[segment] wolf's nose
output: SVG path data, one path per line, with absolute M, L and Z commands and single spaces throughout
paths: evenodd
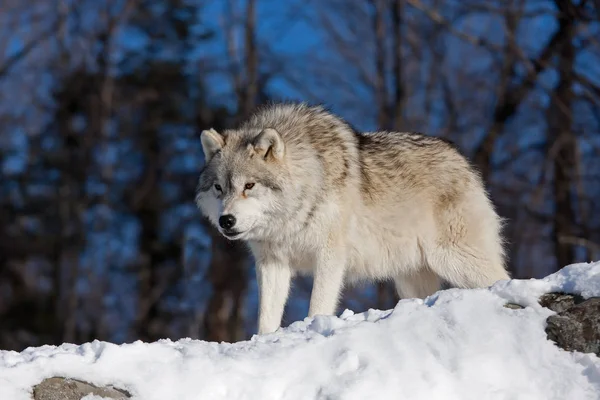
M 230 229 L 235 225 L 236 221 L 235 217 L 230 214 L 226 214 L 228 215 L 224 215 L 219 218 L 219 225 L 224 229 Z

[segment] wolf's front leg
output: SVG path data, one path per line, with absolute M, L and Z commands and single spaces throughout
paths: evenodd
M 259 309 L 258 334 L 274 332 L 280 327 L 285 305 L 289 292 L 291 277 L 291 269 L 285 263 L 279 262 L 261 262 L 257 264 L 257 280 L 259 292 Z
M 338 248 L 325 248 L 318 254 L 314 276 L 308 317 L 316 315 L 331 315 L 335 314 L 345 275 L 345 267 L 346 261 L 344 252 Z

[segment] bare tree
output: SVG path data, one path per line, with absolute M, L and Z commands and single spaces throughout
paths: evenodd
M 507 122 L 514 116 L 522 102 L 530 91 L 535 85 L 539 75 L 549 67 L 551 58 L 555 55 L 558 48 L 568 40 L 569 22 L 564 19 L 560 18 L 558 27 L 537 58 L 532 60 L 526 59 L 518 51 L 519 61 L 524 61 L 528 71 L 525 76 L 520 82 L 504 85 L 504 90 L 498 97 L 492 117 L 492 124 L 483 140 L 476 149 L 474 155 L 475 162 L 479 167 L 486 182 L 491 174 L 491 167 L 490 162 L 496 142 L 501 135 Z M 507 69 L 514 75 L 517 69 L 510 64 Z M 514 23 L 510 21 L 511 16 L 509 15 L 507 21 L 509 32 Z M 513 57 L 518 49 L 511 47 L 509 57 Z M 514 76 L 509 80 L 515 80 Z
M 405 97 L 406 92 L 405 87 L 403 67 L 404 60 L 403 57 L 403 43 L 402 32 L 404 16 L 404 0 L 393 0 L 392 5 L 392 22 L 393 28 L 392 32 L 393 42 L 393 53 L 394 100 L 391 113 L 393 117 L 393 128 L 398 131 L 403 130 L 404 127 Z
M 574 64 L 575 58 L 574 38 L 576 17 L 574 13 L 575 7 L 570 1 L 557 1 L 556 4 L 560 11 L 559 21 L 564 30 L 564 39 L 557 50 L 558 56 L 558 72 L 560 77 L 554 93 L 552 105 L 548 110 L 548 137 L 550 145 L 549 157 L 552 157 L 554 174 L 553 187 L 552 191 L 555 204 L 553 223 L 553 240 L 555 248 L 556 259 L 558 266 L 566 265 L 574 261 L 574 252 L 572 244 L 561 240 L 561 237 L 574 237 L 575 212 L 572 202 L 572 184 L 576 162 L 576 148 L 577 144 L 573 129 L 573 117 L 572 113 Z
M 226 19 L 223 23 L 226 34 L 227 49 L 229 60 L 229 69 L 236 95 L 236 101 L 238 109 L 236 120 L 240 120 L 248 116 L 255 106 L 260 90 L 259 86 L 260 82 L 258 69 L 259 65 L 258 54 L 259 54 L 256 36 L 256 0 L 247 0 L 246 8 L 244 12 L 239 10 L 235 0 L 228 0 L 226 4 Z M 243 49 L 239 47 L 237 39 L 238 22 L 244 15 L 243 33 L 244 41 Z
M 375 61 L 376 67 L 374 92 L 377 103 L 378 117 L 378 125 L 379 129 L 388 129 L 390 120 L 388 98 L 388 91 L 386 83 L 386 35 L 386 29 L 385 16 L 387 9 L 386 4 L 386 0 L 371 0 L 373 7 L 373 29 L 375 33 Z
M 258 69 L 259 65 L 258 54 L 258 48 L 256 40 L 256 0 L 247 0 L 247 5 L 245 15 L 245 28 L 244 32 L 245 42 L 246 77 L 243 95 L 240 106 L 241 110 L 240 117 L 244 118 L 248 117 L 256 105 L 259 91 L 259 78 Z
M 212 246 L 211 263 L 208 278 L 211 284 L 213 293 L 209 301 L 205 315 L 204 324 L 205 335 L 207 340 L 232 342 L 244 339 L 245 335 L 243 327 L 243 302 L 248 280 L 248 266 L 249 255 L 246 249 L 237 242 L 226 240 L 215 230 L 211 228 Z

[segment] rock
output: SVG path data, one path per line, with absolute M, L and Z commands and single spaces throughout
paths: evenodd
M 577 351 L 585 353 L 594 353 L 600 357 L 600 297 L 591 298 L 586 300 L 580 296 L 561 293 L 550 293 L 540 297 L 540 304 L 558 313 L 547 318 L 547 325 L 545 330 L 548 338 L 554 342 L 560 347 L 568 351 Z
M 558 313 L 565 311 L 575 305 L 579 304 L 585 300 L 582 296 L 564 293 L 548 293 L 541 296 L 539 300 L 539 304 L 554 311 Z
M 33 396 L 35 400 L 80 400 L 85 396 L 90 394 L 116 400 L 123 400 L 128 399 L 132 396 L 126 391 L 112 387 L 100 387 L 78 380 L 59 377 L 47 378 L 33 388 Z
M 518 304 L 512 303 L 507 303 L 503 306 L 510 309 L 523 309 L 524 307 Z

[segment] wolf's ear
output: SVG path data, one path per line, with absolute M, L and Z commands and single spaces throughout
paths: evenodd
M 201 134 L 201 141 L 202 147 L 205 157 L 205 162 L 207 162 L 220 150 L 221 150 L 225 143 L 223 136 L 212 128 L 207 130 L 203 130 Z
M 285 145 L 278 131 L 272 128 L 266 128 L 257 136 L 253 144 L 255 151 L 264 158 L 268 159 L 271 157 L 276 160 L 282 160 L 285 150 Z

